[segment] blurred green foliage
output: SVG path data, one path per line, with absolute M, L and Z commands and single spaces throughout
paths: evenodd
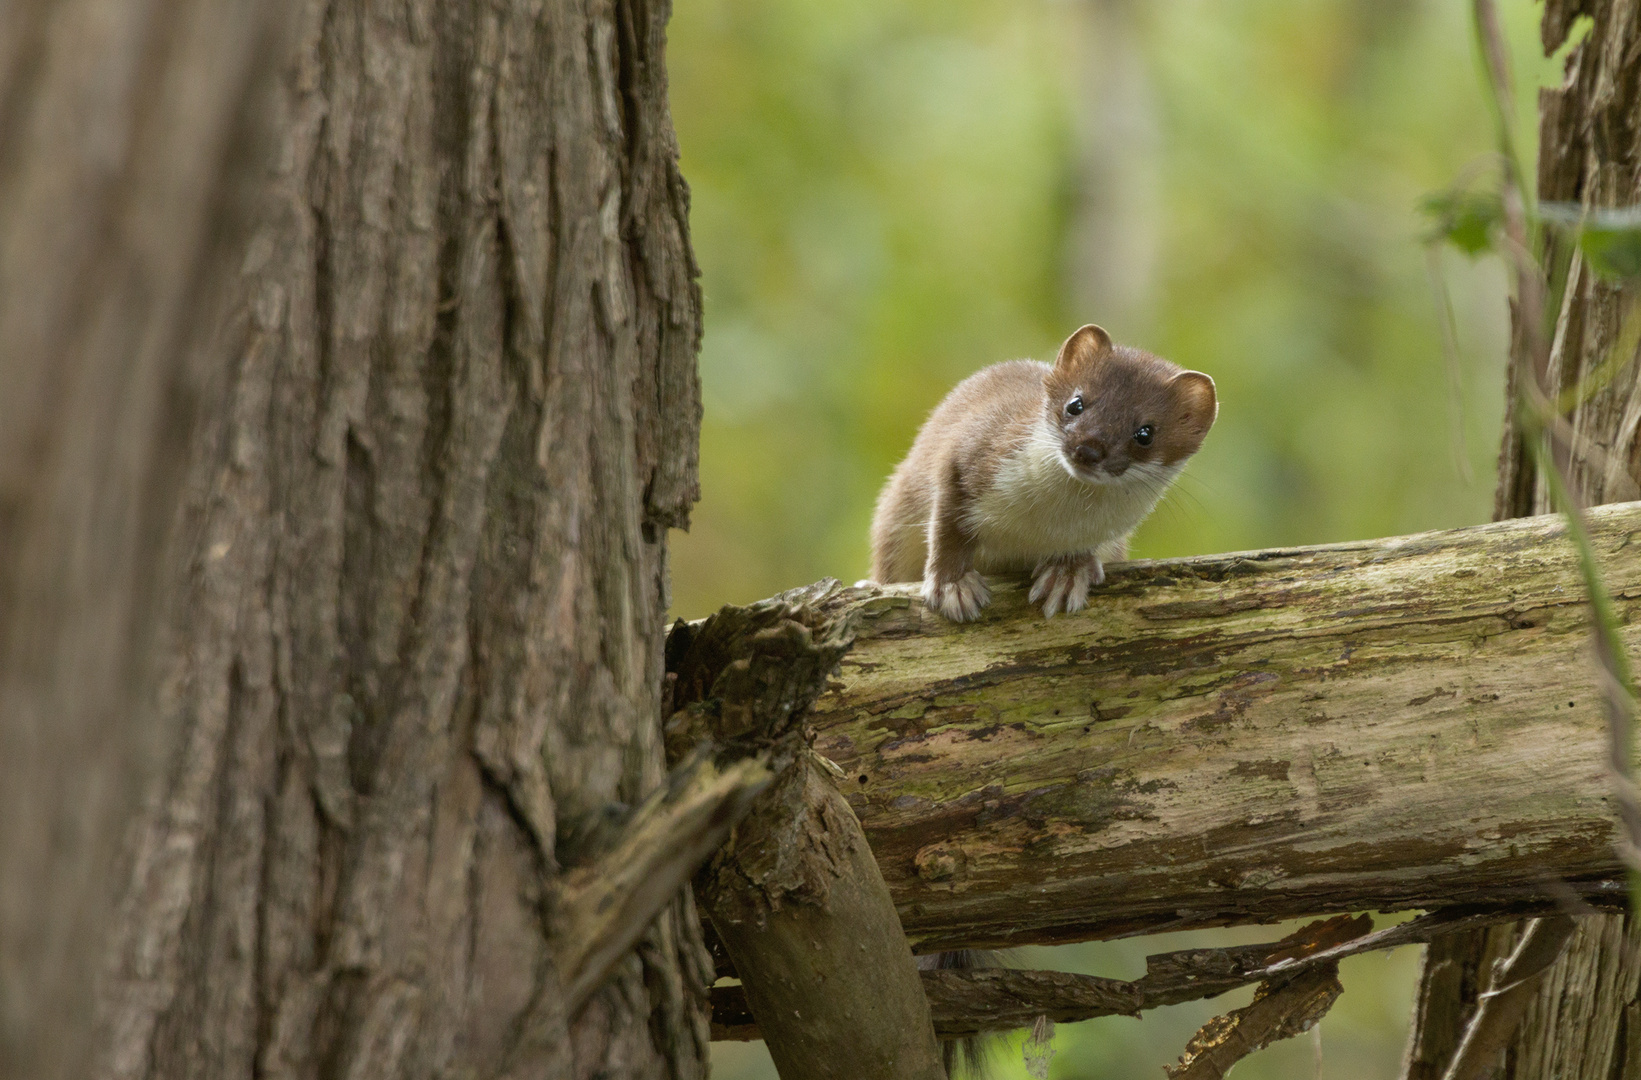
M 1136 556 L 1163 556 L 1377 536 L 1486 521 L 1502 410 L 1507 287 L 1500 265 L 1447 249 L 1434 255 L 1451 291 L 1459 345 L 1456 371 L 1445 363 L 1423 243 L 1432 225 L 1419 206 L 1433 192 L 1492 188 L 1494 127 L 1481 93 L 1466 0 L 757 0 L 698 0 L 675 8 L 669 56 L 672 95 L 707 303 L 701 500 L 690 533 L 673 535 L 674 611 L 692 617 L 831 575 L 850 581 L 866 573 L 866 533 L 876 492 L 929 410 L 966 373 L 1018 355 L 1049 359 L 1064 336 L 1086 320 L 1217 380 L 1220 421 L 1180 484 L 1135 540 Z M 1324 1077 L 1393 1077 L 1400 1056 L 1416 955 L 1406 951 L 1347 964 L 1343 999 L 1323 1025 Z M 1060 1029 L 1052 1077 L 1152 1075 L 1223 1000 L 1138 1021 L 1119 1018 Z M 1146 197 L 1107 209 L 1146 237 L 1154 256 L 1104 270 L 1129 285 L 1120 304 L 1073 278 L 1090 161 L 1146 177 Z M 1086 119 L 1108 105 L 1090 93 L 1089 67 L 1110 55 L 1090 6 L 1124 12 L 1153 137 L 1091 146 Z M 1556 73 L 1536 52 L 1537 7 L 1526 0 L 1501 4 L 1515 49 L 1521 146 L 1534 147 L 1534 89 Z M 1094 970 L 1179 944 L 1082 945 L 1037 962 Z M 1312 1076 L 1309 1044 L 1274 1047 L 1239 1067 L 1239 1078 Z M 765 1059 L 725 1050 L 720 1077 L 772 1077 Z M 1016 1053 L 995 1075 L 1023 1076 Z

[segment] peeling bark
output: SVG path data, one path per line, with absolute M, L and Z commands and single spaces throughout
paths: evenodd
M 743 759 L 720 773 L 703 754 L 670 775 L 667 786 L 657 791 L 622 828 L 619 842 L 593 862 L 560 876 L 551 902 L 556 962 L 563 976 L 569 1012 L 574 1014 L 607 979 L 612 965 L 629 952 L 661 910 L 683 890 L 696 870 L 721 846 L 771 778 L 767 769 L 755 760 Z
M 689 899 L 671 905 L 582 1010 L 572 1014 L 553 923 L 554 879 L 603 853 L 611 829 L 664 780 L 660 711 L 667 527 L 686 522 L 695 491 L 700 303 L 665 93 L 665 4 L 618 0 L 572 5 L 304 0 L 278 9 L 289 33 L 276 50 L 251 33 L 260 4 L 41 0 L 7 8 L 22 41 L 54 41 L 64 55 L 0 47 L 0 379 L 0 555 L 23 553 L 0 587 L 0 687 L 8 718 L 0 799 L 37 803 L 13 830 L 33 847 L 0 846 L 0 881 L 48 881 L 37 897 L 8 892 L 0 920 L 8 966 L 0 1073 L 78 1076 L 89 1046 L 104 1077 L 705 1076 L 709 966 Z M 42 926 L 52 941 L 92 926 L 82 948 L 103 962 L 97 1039 L 86 1038 L 91 963 L 65 970 L 44 1006 L 29 999 L 56 959 L 47 948 L 18 949 Z M 269 135 L 266 152 L 236 171 L 222 164 L 256 59 L 272 69 L 256 99 Z M 85 184 L 51 190 L 52 131 L 93 136 Z M 37 828 L 52 817 L 97 838 L 74 880 Z M 233 199 L 244 203 L 244 230 L 213 245 L 206 225 Z M 62 1039 L 34 1044 L 43 1009 L 62 1005 Z M 119 872 L 100 868 L 132 820 Z M 96 761 L 86 785 L 50 789 Z M 159 185 L 185 162 L 199 181 Z

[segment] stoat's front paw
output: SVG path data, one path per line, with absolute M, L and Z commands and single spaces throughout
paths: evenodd
M 1075 554 L 1055 556 L 1044 560 L 1035 568 L 1029 599 L 1033 603 L 1041 603 L 1045 616 L 1051 617 L 1060 612 L 1073 613 L 1086 607 L 1089 588 L 1104 581 L 1103 564 L 1093 552 Z
M 941 582 L 928 578 L 924 581 L 922 593 L 926 605 L 953 621 L 964 622 L 974 620 L 990 601 L 989 589 L 979 573 L 971 570 L 955 581 Z

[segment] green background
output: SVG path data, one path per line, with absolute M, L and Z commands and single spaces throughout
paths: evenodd
M 1490 182 L 1492 137 L 1464 0 L 696 0 L 676 6 L 668 51 L 673 103 L 706 299 L 701 496 L 690 532 L 673 534 L 673 611 L 689 618 L 826 577 L 864 577 L 872 500 L 930 408 L 962 377 L 986 364 L 1023 355 L 1048 360 L 1070 329 L 1097 320 L 1117 338 L 1213 375 L 1221 417 L 1179 485 L 1136 536 L 1134 555 L 1152 557 L 1340 540 L 1472 524 L 1489 518 L 1502 405 L 1507 289 L 1497 260 L 1438 254 L 1455 313 L 1457 357 L 1445 358 L 1418 201 L 1466 175 Z M 1359 1080 L 1396 1076 L 1419 957 L 1406 949 L 1346 963 L 1343 998 L 1321 1026 L 1322 1077 Z M 1059 1028 L 1052 1077 L 1159 1077 L 1203 1019 L 1248 1000 L 1247 990 L 1220 1000 Z M 1196 944 L 1271 939 L 1280 928 L 1246 929 L 1022 952 L 1016 963 L 1137 977 L 1145 954 Z M 1532 146 L 1534 87 L 1555 79 L 1558 66 L 1537 56 L 1536 4 L 1507 0 L 1501 4 L 1514 47 L 1524 145 Z M 1309 1037 L 1264 1050 L 1237 1068 L 1238 1080 L 1318 1076 Z M 716 1074 L 723 1080 L 774 1077 L 761 1044 L 718 1046 Z M 1026 1077 L 1016 1041 L 992 1066 L 997 1078 Z

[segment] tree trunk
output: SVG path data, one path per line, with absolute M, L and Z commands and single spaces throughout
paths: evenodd
M 335 1076 L 703 1077 L 711 967 L 687 896 L 660 917 L 583 1009 L 573 1008 L 554 904 L 561 873 L 606 851 L 626 812 L 664 778 L 659 715 L 668 526 L 684 523 L 695 494 L 700 304 L 665 93 L 663 4 L 432 3 L 25 0 L 0 14 L 0 433 L 0 862 L 3 983 L 0 1074 L 50 1077 Z
M 1595 207 L 1631 206 L 1641 201 L 1641 67 L 1635 60 L 1641 41 L 1641 5 L 1634 0 L 1546 0 L 1541 41 L 1547 56 L 1561 46 L 1581 15 L 1594 18 L 1588 36 L 1570 52 L 1563 85 L 1540 93 L 1539 198 Z M 1563 956 L 1548 973 L 1506 1054 L 1504 1076 L 1519 1080 L 1641 1080 L 1641 931 L 1628 916 L 1584 917 Z M 1426 955 L 1407 1058 L 1407 1080 L 1433 1080 L 1443 1074 L 1496 959 L 1506 955 L 1520 929 L 1504 927 L 1451 937 L 1431 946 Z M 1579 497 L 1588 505 L 1636 498 L 1641 467 L 1641 375 L 1631 356 L 1608 385 L 1574 408 L 1568 417 L 1573 455 L 1564 464 Z M 1557 314 L 1546 384 L 1551 394 L 1580 385 L 1609 358 L 1634 295 L 1601 280 L 1572 252 L 1564 301 Z M 1496 519 L 1547 512 L 1550 498 L 1513 424 L 1508 422 L 1501 453 Z M 1509 379 L 1510 402 L 1524 381 L 1534 378 L 1521 321 L 1524 313 L 1516 311 Z M 1546 263 L 1570 259 L 1552 243 Z

